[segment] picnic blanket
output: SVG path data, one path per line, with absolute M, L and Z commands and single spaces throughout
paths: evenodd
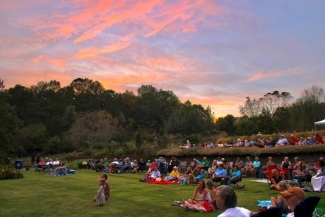
M 157 184 L 168 185 L 175 184 L 179 184 L 179 182 L 177 181 L 170 181 L 162 180 L 160 181 L 150 181 L 147 183 L 152 184 Z

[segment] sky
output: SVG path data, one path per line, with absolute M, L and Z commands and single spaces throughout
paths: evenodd
M 19 1 L 0 0 L 0 78 L 4 80 L 7 89 L 18 84 L 29 87 L 43 81 L 58 80 L 63 88 L 77 78 L 88 78 L 102 83 L 105 88 L 122 94 L 127 90 L 136 93 L 140 85 L 151 85 L 157 89 L 170 90 L 183 102 L 189 100 L 194 104 L 200 104 L 205 108 L 210 107 L 216 117 L 222 117 L 228 114 L 239 116 L 239 106 L 244 104 L 246 97 L 259 98 L 272 91 L 288 92 L 296 98 L 300 97 L 304 89 L 308 89 L 315 85 L 325 88 L 325 1 L 321 0 L 239 0 L 128 0 L 29 0 Z

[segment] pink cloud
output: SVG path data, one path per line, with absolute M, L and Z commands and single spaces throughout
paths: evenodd
M 264 72 L 259 72 L 253 75 L 246 80 L 249 82 L 251 82 L 259 80 L 264 79 L 276 78 L 290 75 L 294 75 L 299 74 L 299 73 L 298 69 L 294 68 L 295 69 L 290 69 L 279 71 L 270 71 L 266 73 Z
M 64 66 L 67 64 L 65 61 L 58 59 L 54 59 L 52 60 L 48 60 L 48 62 L 49 62 L 60 68 L 66 67 Z
M 80 59 L 87 58 L 98 55 L 98 54 L 105 53 L 109 53 L 119 51 L 119 50 L 127 48 L 131 43 L 130 42 L 124 43 L 125 42 L 120 42 L 105 48 L 100 49 L 96 48 L 87 48 L 80 50 L 75 54 L 73 58 L 76 59 Z
M 33 62 L 36 63 L 37 63 L 44 58 L 44 55 L 41 55 L 37 57 L 32 59 Z

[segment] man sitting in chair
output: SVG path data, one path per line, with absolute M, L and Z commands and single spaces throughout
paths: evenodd
M 227 171 L 224 168 L 223 164 L 220 164 L 218 168 L 213 175 L 214 176 L 210 179 L 214 182 L 220 182 L 223 177 L 224 179 L 227 175 Z
M 287 215 L 287 217 L 294 217 L 294 210 L 295 208 L 299 203 L 305 199 L 305 194 L 304 190 L 299 187 L 291 187 L 287 190 L 282 192 L 281 193 L 286 201 L 287 201 L 288 207 L 292 212 Z
M 205 171 L 206 170 L 202 169 L 200 170 L 200 174 L 197 176 L 196 177 L 191 173 L 188 174 L 188 182 L 189 184 L 194 183 L 199 183 L 197 182 L 205 177 Z
M 229 185 L 237 183 L 241 180 L 241 176 L 242 174 L 238 167 L 238 166 L 235 165 L 233 168 L 233 173 L 232 171 L 231 177 L 225 177 L 224 179 L 224 183 L 225 185 Z M 239 187 L 245 187 L 242 185 L 236 185 Z

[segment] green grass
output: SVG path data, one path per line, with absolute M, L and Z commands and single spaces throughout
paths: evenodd
M 33 171 L 23 171 L 25 178 L 13 180 L 0 180 L 0 217 L 15 216 L 34 217 L 43 216 L 59 217 L 72 216 L 80 217 L 87 216 L 131 216 L 135 217 L 139 216 L 144 217 L 155 216 L 159 217 L 178 216 L 182 217 L 203 216 L 217 216 L 221 211 L 205 214 L 185 211 L 180 207 L 171 206 L 171 203 L 176 200 L 188 199 L 192 195 L 195 185 L 188 185 L 184 186 L 176 185 L 152 185 L 138 181 L 143 177 L 143 174 L 109 174 L 109 181 L 111 185 L 111 199 L 102 207 L 97 207 L 92 200 L 96 193 L 98 188 L 98 179 L 100 174 L 90 170 L 77 170 L 75 175 L 52 177 L 47 177 L 45 173 L 41 173 Z M 271 196 L 277 196 L 279 192 L 268 190 L 267 184 L 251 182 L 247 177 L 242 181 L 246 185 L 244 189 L 239 189 L 235 188 L 238 198 L 238 205 L 249 209 L 253 211 L 257 211 L 257 205 L 256 200 L 269 200 Z M 307 196 L 316 195 L 322 196 L 324 193 L 307 192 Z M 323 197 L 320 202 L 325 204 L 325 200 Z

